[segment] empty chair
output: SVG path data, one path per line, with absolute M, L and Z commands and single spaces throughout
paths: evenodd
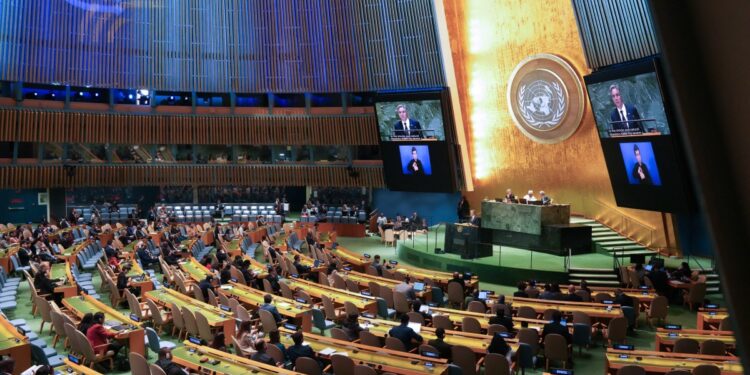
M 453 330 L 453 324 L 449 318 L 447 316 L 443 315 L 435 315 L 434 317 L 433 315 L 433 320 L 432 324 L 434 328 L 443 328 L 446 330 Z
M 680 338 L 675 341 L 673 351 L 676 353 L 699 354 L 700 350 L 700 345 L 698 341 L 694 339 L 688 338 Z
M 129 361 L 132 373 L 135 374 L 150 374 L 150 370 L 149 365 L 146 359 L 141 354 L 134 352 L 129 352 Z
M 157 354 L 159 353 L 160 349 L 164 348 L 173 349 L 177 346 L 175 343 L 168 341 L 162 341 L 157 333 L 154 329 L 150 327 L 145 327 L 148 342 L 148 346 L 151 350 Z
M 258 312 L 264 332 L 269 332 L 277 329 L 278 325 L 276 320 L 271 312 L 263 309 L 259 309 Z
M 703 342 L 700 346 L 700 354 L 722 356 L 726 355 L 726 345 L 722 341 L 711 339 Z
M 485 356 L 484 367 L 485 365 L 485 374 L 502 375 L 510 375 L 510 367 L 508 361 L 505 356 L 495 353 L 490 353 Z
M 334 374 L 339 375 L 354 375 L 354 364 L 353 360 L 346 356 L 342 355 L 337 355 L 335 354 L 331 356 L 331 362 Z
M 706 292 L 706 282 L 698 282 L 693 284 L 687 292 L 685 292 L 683 299 L 683 304 L 688 304 L 691 311 L 692 311 L 694 305 L 699 305 L 703 304 Z
M 498 332 L 507 332 L 507 328 L 505 326 L 498 324 L 491 324 L 490 326 L 489 324 L 487 331 L 487 335 L 491 336 Z
M 583 346 L 588 347 L 591 343 L 592 329 L 591 325 L 579 323 L 574 323 L 573 327 L 572 344 L 579 346 L 579 354 L 580 356 Z
M 546 360 L 545 367 L 548 371 L 550 361 L 561 361 L 564 369 L 568 360 L 568 348 L 566 339 L 562 335 L 556 334 L 546 334 L 544 341 L 544 355 Z
M 150 371 L 150 375 L 167 375 L 165 371 L 160 367 L 155 364 L 151 364 L 149 365 Z
M 462 322 L 462 326 L 461 328 L 463 332 L 475 333 L 480 334 L 481 332 L 481 326 L 479 322 L 476 318 L 466 316 L 468 317 L 463 317 Z
M 612 296 L 610 294 L 601 292 L 594 295 L 594 302 L 598 303 L 602 303 L 604 301 L 608 300 L 612 300 Z
M 366 365 L 356 365 L 354 368 L 354 372 L 353 370 L 354 375 L 377 375 L 377 372 L 373 368 Z
M 331 329 L 331 336 L 335 339 L 345 341 L 350 341 L 348 335 L 343 329 L 335 327 Z
M 195 316 L 191 311 L 184 307 L 180 309 L 183 320 L 185 324 L 185 328 L 188 335 L 194 337 L 200 337 L 200 333 Z
M 469 348 L 465 346 L 459 345 L 453 345 L 451 354 L 454 364 L 462 369 L 462 375 L 478 375 L 479 373 L 480 364 L 478 364 L 475 353 Z M 457 284 L 456 282 L 451 284 Z
M 666 373 L 665 375 L 691 375 L 691 372 L 687 370 L 675 369 L 677 370 L 672 370 Z
M 625 317 L 620 317 L 611 319 L 609 325 L 605 331 L 604 334 L 608 341 L 610 345 L 614 342 L 620 343 L 625 341 L 627 332 L 628 322 Z
M 646 372 L 644 368 L 640 366 L 636 365 L 626 365 L 618 370 L 617 374 L 620 375 L 646 375 Z
M 656 319 L 658 324 L 658 322 L 666 319 L 668 311 L 668 301 L 666 297 L 662 296 L 657 296 L 652 302 L 647 312 L 647 320 L 651 326 L 651 319 Z
M 577 311 L 573 311 L 572 315 L 573 317 L 573 323 L 584 324 L 591 326 L 591 319 L 589 315 L 583 312 Z
M 417 323 L 423 325 L 424 325 L 424 317 L 418 312 L 417 312 L 412 311 L 407 313 L 408 318 L 409 316 L 409 321 L 412 323 Z
M 464 299 L 464 290 L 460 283 L 448 283 L 448 302 L 452 305 L 457 305 L 459 309 L 463 309 Z
M 322 375 L 322 370 L 321 372 L 320 366 L 316 360 L 311 358 L 305 357 L 298 357 L 295 362 L 295 371 L 308 375 Z
M 719 375 L 721 374 L 721 370 L 715 365 L 711 364 L 703 364 L 696 366 L 692 371 L 692 375 Z
M 361 344 L 376 347 L 381 347 L 382 343 L 379 337 L 375 336 L 373 333 L 364 330 L 359 332 L 360 345 Z
M 518 317 L 523 318 L 535 319 L 537 316 L 536 312 L 533 307 L 527 306 L 521 306 L 518 308 L 517 315 Z
M 322 336 L 324 335 L 326 330 L 334 327 L 337 325 L 332 321 L 326 319 L 324 313 L 320 310 L 316 308 L 311 308 L 313 319 L 313 326 L 319 330 Z
M 546 309 L 543 313 L 543 319 L 546 320 L 552 320 L 553 315 L 559 311 L 556 309 Z
M 182 317 L 181 310 L 173 303 L 170 304 L 170 309 L 173 323 L 172 336 L 178 335 L 176 336 L 179 340 L 182 336 L 185 331 L 186 333 L 184 321 Z
M 486 309 L 484 303 L 479 301 L 472 301 L 468 304 L 467 309 L 467 311 L 479 313 L 486 313 Z
M 404 344 L 401 340 L 394 337 L 386 337 L 385 342 L 385 348 L 396 351 L 406 352 L 406 348 Z
M 397 292 L 393 292 L 393 296 L 394 306 L 396 311 L 399 315 L 408 313 L 411 309 L 409 303 L 405 294 Z
M 517 338 L 519 343 L 523 343 L 528 345 L 532 351 L 532 356 L 536 356 L 539 351 L 539 332 L 532 328 L 521 328 L 517 334 Z

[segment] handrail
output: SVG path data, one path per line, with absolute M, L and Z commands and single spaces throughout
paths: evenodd
M 617 208 L 603 202 L 598 199 L 594 199 L 593 202 L 606 210 L 606 212 L 613 213 L 616 215 L 615 220 L 606 220 L 606 214 L 600 213 L 596 215 L 595 219 L 601 222 L 622 235 L 637 242 L 641 242 L 633 238 L 632 234 L 636 232 L 629 230 L 631 223 L 648 233 L 648 238 L 644 241 L 643 245 L 647 247 L 654 247 L 654 243 L 656 236 L 657 229 L 654 227 L 628 215 Z M 615 222 L 618 218 L 620 222 L 618 226 Z

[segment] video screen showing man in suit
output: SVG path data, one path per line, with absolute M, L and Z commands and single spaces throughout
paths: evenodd
M 611 100 L 614 105 L 610 115 L 611 127 L 611 133 L 616 133 L 622 135 L 631 135 L 640 134 L 644 132 L 641 122 L 636 120 L 641 120 L 641 117 L 637 109 L 634 105 L 625 103 L 621 95 L 619 86 L 616 84 L 612 84 L 609 88 Z
M 600 138 L 610 138 L 632 136 L 647 136 L 670 135 L 670 130 L 659 83 L 655 73 L 643 73 L 617 79 L 591 83 L 587 83 L 587 87 Z
M 626 143 L 621 143 L 620 147 L 624 162 L 625 169 L 628 176 L 628 180 L 631 185 L 644 185 L 661 186 L 661 180 L 655 158 L 651 142 L 628 142 Z
M 427 145 L 402 145 L 399 148 L 401 158 L 402 170 L 403 175 L 420 176 L 428 176 L 432 174 L 432 170 L 430 160 L 429 149 Z
M 383 101 L 375 104 L 379 130 L 382 141 L 399 141 L 420 140 L 424 139 L 444 141 L 445 137 L 443 123 L 442 106 L 440 100 L 416 100 L 414 101 Z

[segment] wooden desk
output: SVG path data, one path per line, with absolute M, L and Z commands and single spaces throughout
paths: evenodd
M 300 288 L 312 297 L 320 300 L 324 294 L 328 296 L 334 304 L 341 306 L 346 302 L 351 302 L 361 311 L 368 311 L 374 313 L 377 311 L 377 302 L 375 298 L 323 285 L 299 278 L 292 278 L 288 279 L 282 279 L 281 282 L 287 283 L 293 292 Z
M 72 276 L 70 267 L 72 265 L 67 262 L 65 263 L 58 263 L 51 265 L 50 272 L 50 278 L 53 282 L 57 282 L 60 280 L 65 280 L 64 283 L 60 283 L 54 290 L 55 293 L 62 293 L 64 298 L 76 296 L 78 293 L 78 288 Z
M 347 237 L 359 237 L 357 238 L 365 237 L 366 228 L 364 224 L 343 223 L 339 223 L 320 222 L 318 225 L 318 232 L 336 232 L 338 236 Z
M 243 240 L 242 238 L 235 238 L 228 242 L 224 241 L 221 244 L 223 248 L 227 253 L 227 254 L 233 258 L 239 255 L 243 255 L 243 253 L 240 245 Z
M 22 334 L 4 317 L 0 317 L 0 355 L 10 356 L 16 360 L 13 374 L 15 375 L 19 374 L 31 366 L 31 349 L 27 337 Z
M 65 358 L 63 360 L 64 364 L 55 368 L 55 374 L 59 373 L 63 375 L 102 375 L 102 374 L 90 368 L 80 365 L 72 363 L 69 359 Z
M 355 271 L 349 271 L 345 272 L 339 273 L 345 280 L 350 279 L 358 284 L 362 288 L 369 288 L 369 282 L 374 282 L 382 286 L 386 286 L 392 289 L 397 285 L 401 283 L 400 281 L 377 276 L 367 274 Z M 431 301 L 431 297 L 432 295 L 430 287 L 425 285 L 425 290 L 418 292 L 414 291 L 418 297 L 423 301 Z
M 272 374 L 295 375 L 303 375 L 296 372 L 254 361 L 249 359 L 225 352 L 216 350 L 209 347 L 196 345 L 188 341 L 184 341 L 184 346 L 176 348 L 172 350 L 172 356 L 173 362 L 202 374 L 224 374 L 228 375 L 241 374 Z M 207 362 L 201 362 L 201 358 L 209 358 Z
M 478 355 L 484 355 L 491 341 L 492 337 L 487 335 L 470 333 L 459 331 L 445 330 L 445 342 L 452 345 L 462 345 L 468 347 Z M 360 316 L 359 321 L 361 326 L 376 336 L 383 338 L 389 333 L 390 329 L 400 325 L 400 322 L 380 319 L 371 319 Z M 422 326 L 419 333 L 423 338 L 425 343 L 436 338 L 435 332 L 435 328 Z M 519 347 L 516 339 L 505 339 L 514 351 Z
M 198 282 L 203 281 L 208 275 L 216 276 L 214 273 L 204 266 L 199 263 L 194 257 L 190 257 L 185 261 L 179 262 L 179 265 L 182 271 L 184 272 L 195 281 Z
M 600 303 L 573 302 L 567 301 L 544 300 L 528 298 L 511 297 L 506 297 L 506 303 L 512 303 L 512 307 L 517 310 L 520 306 L 527 306 L 533 308 L 538 314 L 542 314 L 548 309 L 553 309 L 560 310 L 563 314 L 570 315 L 575 311 L 583 312 L 587 314 L 593 319 L 608 321 L 613 318 L 622 317 L 623 315 L 619 305 L 608 305 Z M 611 310 L 607 309 L 611 306 Z
M 211 327 L 221 329 L 225 336 L 225 344 L 229 345 L 235 332 L 235 322 L 231 313 L 228 313 L 214 306 L 184 295 L 176 291 L 166 288 L 160 288 L 162 289 L 150 291 L 144 294 L 144 297 L 152 300 L 161 306 L 168 307 L 172 302 L 181 309 L 186 308 L 192 312 L 200 312 L 207 318 L 208 322 Z
M 459 310 L 447 308 L 430 307 L 429 309 L 431 314 L 434 316 L 439 315 L 444 315 L 448 317 L 454 325 L 461 326 L 464 317 L 472 317 L 478 320 L 479 324 L 483 329 L 487 329 L 489 326 L 489 319 L 495 316 L 494 314 L 487 314 L 471 312 L 463 310 Z
M 718 330 L 720 325 L 721 321 L 729 316 L 729 312 L 725 309 L 709 309 L 699 308 L 697 315 L 696 329 L 711 330 Z
M 264 227 L 256 228 L 252 230 L 246 231 L 244 233 L 245 236 L 249 237 L 252 243 L 258 243 L 262 242 L 263 238 L 263 237 L 267 235 L 267 230 L 265 226 Z
M 715 356 L 695 354 L 689 354 L 649 351 L 629 351 L 617 350 L 609 348 L 606 354 L 606 367 L 609 374 L 627 365 L 637 365 L 642 367 L 649 373 L 666 373 L 675 369 L 685 369 L 689 371 L 701 364 L 714 364 L 720 368 L 722 374 L 734 374 L 739 375 L 744 373 L 738 357 L 730 356 Z M 624 359 L 619 357 L 624 355 Z
M 621 288 L 609 287 L 588 287 L 591 291 L 591 296 L 592 300 L 597 293 L 607 293 L 614 298 L 616 289 L 620 289 L 625 295 L 638 299 L 643 312 L 646 310 L 658 295 L 654 289 Z M 567 295 L 569 285 L 560 285 L 561 292 Z M 537 284 L 537 287 L 543 287 L 543 284 Z M 576 284 L 576 291 L 580 289 Z
M 305 266 L 310 267 L 310 272 L 315 273 L 327 270 L 327 264 L 320 262 L 319 267 L 314 267 L 315 263 L 315 259 L 312 258 L 296 250 L 292 249 L 284 254 L 290 260 L 294 261 L 294 257 L 298 255 L 300 256 L 300 263 Z
M 394 267 L 394 271 L 410 276 L 413 279 L 421 280 L 430 279 L 442 288 L 443 288 L 447 296 L 447 285 L 452 278 L 453 280 L 453 274 L 449 272 L 444 272 L 420 268 L 399 264 Z M 466 287 L 470 290 L 478 288 L 479 280 L 477 276 L 472 276 L 472 278 L 465 283 Z
M 327 249 L 330 254 L 351 265 L 351 267 L 360 272 L 365 272 L 367 267 L 372 263 L 372 261 L 357 253 L 349 250 L 340 246 L 335 249 Z
M 736 350 L 736 342 L 732 331 L 705 330 L 693 329 L 670 330 L 658 327 L 655 335 L 656 347 L 655 345 L 657 351 L 672 351 L 675 341 L 681 338 L 690 338 L 702 343 L 708 340 L 718 340 L 724 343 L 729 351 L 733 351 Z
M 373 366 L 380 372 L 390 372 L 403 375 L 442 374 L 447 371 L 446 359 L 429 358 L 410 353 L 395 351 L 384 348 L 378 348 L 351 342 L 338 340 L 305 332 L 304 339 L 315 352 L 319 353 L 325 349 L 333 349 L 337 352 L 343 352 L 357 364 L 362 363 Z M 280 327 L 281 341 L 286 347 L 294 345 L 290 335 L 294 332 Z M 426 361 L 434 364 L 433 370 L 428 370 L 425 366 Z
M 312 328 L 312 317 L 311 306 L 308 304 L 302 304 L 296 301 L 274 295 L 272 304 L 277 307 L 277 309 L 281 315 L 291 319 L 306 332 L 310 332 Z M 219 290 L 220 293 L 230 298 L 234 298 L 245 304 L 250 306 L 254 309 L 259 308 L 264 302 L 264 296 L 268 293 L 237 283 L 231 282 L 230 285 L 222 285 Z
M 267 266 L 259 262 L 253 258 L 247 255 L 243 255 L 243 260 L 250 260 L 250 271 L 257 273 L 257 277 L 262 279 L 268 276 L 268 270 Z
M 117 334 L 116 339 L 127 339 L 129 344 L 130 351 L 145 355 L 145 332 L 140 323 L 133 320 L 109 306 L 88 295 L 83 296 L 71 297 L 63 299 L 63 305 L 72 312 L 80 319 L 87 313 L 103 312 L 105 315 L 105 327 L 111 332 Z M 106 326 L 107 323 L 115 323 L 118 325 L 128 326 L 128 329 L 118 331 Z
M 136 260 L 131 263 L 131 269 L 127 276 L 131 277 L 131 285 L 140 289 L 142 295 L 145 293 L 154 289 L 153 281 L 152 281 L 147 273 L 140 266 Z M 135 277 L 143 277 L 143 279 L 139 281 L 134 280 Z

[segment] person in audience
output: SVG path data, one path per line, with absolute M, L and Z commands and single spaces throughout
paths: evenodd
M 491 325 L 496 324 L 504 326 L 508 332 L 514 332 L 514 326 L 513 321 L 510 315 L 505 313 L 510 312 L 503 308 L 497 308 L 496 311 L 496 316 L 490 318 L 489 323 Z
M 59 305 L 57 306 L 62 306 L 62 302 L 63 294 L 55 292 L 57 284 L 49 278 L 50 267 L 48 263 L 44 262 L 40 266 L 39 271 L 34 277 L 34 286 L 37 290 L 39 294 L 44 294 L 48 295 L 47 299 L 51 299 L 55 301 Z
M 381 259 L 380 255 L 375 255 L 373 259 L 373 261 L 371 265 L 377 272 L 378 276 L 382 277 L 383 275 L 383 266 L 381 263 Z
M 214 338 L 209 346 L 213 349 L 225 352 L 228 352 L 225 343 L 225 336 L 223 332 L 218 332 L 214 337 Z
M 539 298 L 542 299 L 549 300 L 553 300 L 555 296 L 552 290 L 552 286 L 550 283 L 546 283 L 543 288 L 544 291 L 539 295 Z
M 104 249 L 105 254 L 108 258 L 113 257 L 117 257 L 118 253 L 116 249 L 115 249 L 113 245 L 113 241 L 111 239 L 109 240 L 108 240 L 106 245 Z
M 584 290 L 588 292 L 590 294 L 592 293 L 591 289 L 588 286 L 588 284 L 586 280 L 584 279 L 582 279 L 579 284 L 579 288 L 580 290 Z
M 115 256 L 108 258 L 108 263 L 107 263 L 111 270 L 116 273 L 121 273 L 120 260 Z
M 268 274 L 265 279 L 268 280 L 271 285 L 272 289 L 275 293 L 279 293 L 280 289 L 279 278 L 276 268 L 272 267 L 268 269 Z
M 222 285 L 227 284 L 230 282 L 231 278 L 231 264 L 227 263 L 225 263 L 221 269 L 220 274 L 220 282 Z
M 487 349 L 487 354 L 499 354 L 505 356 L 509 363 L 511 362 L 511 357 L 512 351 L 510 347 L 506 342 L 503 336 L 499 333 L 495 333 L 492 338 L 490 344 Z
M 576 290 L 575 286 L 571 284 L 568 288 L 567 301 L 576 302 L 583 302 L 583 298 L 582 298 L 576 294 Z
M 256 353 L 255 344 L 255 340 L 257 336 L 257 330 L 253 327 L 252 322 L 248 320 L 249 321 L 243 321 L 240 325 L 239 333 L 236 340 L 238 344 L 240 352 L 249 358 Z
M 471 208 L 469 217 L 467 222 L 473 226 L 479 226 L 481 225 L 481 221 L 480 217 L 476 215 L 476 212 L 473 208 L 472 210 Z
M 268 344 L 276 346 L 281 352 L 284 358 L 285 360 L 287 356 L 286 353 L 286 349 L 284 345 L 280 342 L 280 334 L 278 330 L 273 330 L 268 333 L 268 340 L 269 340 Z
M 158 354 L 158 358 L 155 364 L 160 368 L 168 375 L 188 375 L 188 372 L 178 365 L 172 361 L 172 354 L 170 348 L 161 348 Z
M 164 241 L 160 243 L 162 258 L 168 265 L 177 266 L 181 257 L 178 250 L 171 245 L 172 241 Z
M 311 267 L 305 265 L 301 263 L 301 258 L 299 254 L 295 254 L 294 256 L 294 260 L 293 264 L 297 270 L 301 275 L 306 275 L 310 273 Z
M 93 317 L 94 319 L 93 313 L 90 313 L 90 312 L 85 314 L 79 323 L 77 329 L 85 335 L 86 333 L 87 335 L 88 330 L 93 324 Z
M 389 332 L 389 336 L 394 337 L 400 340 L 404 345 L 408 351 L 412 349 L 423 342 L 423 338 L 418 334 L 410 327 L 408 326 L 409 322 L 409 318 L 407 314 L 403 314 L 400 319 L 400 325 L 395 327 L 391 328 Z
M 634 270 L 638 278 L 639 284 L 639 285 L 633 287 L 639 287 L 644 284 L 643 283 L 643 279 L 645 275 L 646 277 L 646 272 L 642 264 L 637 262 L 634 266 Z
M 537 287 L 536 282 L 535 280 L 530 280 L 525 291 L 530 297 L 534 296 L 538 296 L 539 292 L 539 288 Z
M 277 364 L 275 360 L 271 356 L 266 353 L 266 342 L 261 339 L 255 342 L 256 353 L 251 356 L 252 360 L 267 364 L 267 365 L 276 366 Z
M 652 269 L 647 275 L 651 281 L 653 285 L 655 290 L 659 295 L 663 296 L 667 296 L 669 293 L 669 282 L 667 274 L 663 269 L 659 263 L 654 264 Z
M 450 362 L 452 353 L 452 346 L 444 341 L 445 335 L 445 329 L 439 326 L 435 331 L 436 338 L 432 340 L 428 341 L 428 344 L 438 350 L 440 357 L 446 359 Z
M 506 191 L 506 193 L 503 199 L 503 202 L 508 203 L 517 203 L 518 201 L 516 197 L 510 188 L 509 187 Z
M 618 304 L 622 306 L 629 306 L 634 307 L 634 302 L 633 298 L 623 292 L 622 289 L 618 288 L 615 291 L 615 297 L 613 301 L 616 304 Z
M 317 359 L 316 354 L 313 350 L 309 345 L 304 345 L 304 337 L 302 331 L 298 331 L 293 333 L 291 337 L 292 337 L 293 345 L 287 348 L 286 352 L 288 360 L 292 363 L 296 363 L 297 358 L 302 357 Z
M 376 221 L 377 225 L 380 229 L 384 229 L 384 226 L 387 224 L 388 220 L 384 213 L 382 212 L 381 211 Z
M 116 341 L 109 341 L 117 336 L 115 333 L 111 333 L 103 327 L 104 319 L 104 313 L 100 312 L 94 313 L 93 324 L 88 330 L 86 335 L 88 340 L 96 353 L 99 354 L 104 354 L 112 351 L 115 358 L 123 345 Z
M 21 242 L 21 246 L 17 252 L 17 256 L 22 267 L 28 267 L 32 256 L 33 255 L 32 251 L 30 247 L 31 243 L 27 240 Z
M 158 263 L 158 258 L 157 260 L 142 241 L 137 244 L 138 249 L 137 252 L 138 258 L 140 259 L 142 267 L 149 267 L 153 264 Z
M 130 263 L 126 263 L 122 266 L 122 270 L 117 276 L 117 287 L 121 295 L 126 288 L 137 297 L 140 293 L 139 288 L 133 286 L 130 278 L 128 275 L 131 269 Z
M 527 298 L 529 297 L 527 293 L 526 292 L 527 285 L 524 281 L 520 281 L 517 285 L 517 290 L 514 292 L 513 297 L 518 297 Z
M 451 280 L 449 280 L 448 284 L 453 283 L 459 283 L 465 291 L 466 287 L 466 284 L 464 279 L 460 273 L 458 272 L 453 272 L 453 276 Z
M 692 275 L 692 272 L 688 263 L 686 262 L 682 262 L 680 267 L 670 275 L 674 279 L 684 281 L 689 281 Z
M 364 329 L 359 325 L 358 320 L 358 315 L 352 314 L 348 315 L 346 319 L 342 325 L 343 330 L 346 332 L 349 341 L 353 341 L 359 338 L 359 332 Z
M 208 291 L 213 289 L 214 277 L 211 275 L 207 275 L 205 279 L 201 281 L 198 285 L 202 293 L 204 300 L 205 301 L 209 301 L 209 296 Z
M 282 318 L 277 309 L 275 305 L 272 304 L 273 298 L 271 294 L 266 294 L 264 297 L 264 302 L 260 307 L 260 309 L 268 311 L 272 314 L 277 323 L 281 321 L 283 319 Z
M 562 316 L 561 312 L 556 310 L 552 314 L 552 321 L 544 325 L 541 337 L 541 341 L 543 342 L 547 334 L 559 334 L 563 336 L 570 345 L 572 341 L 572 336 L 569 331 L 568 328 L 560 323 Z
M 402 282 L 394 286 L 393 292 L 395 292 L 404 294 L 406 296 L 407 300 L 412 301 L 416 299 L 416 296 L 413 285 L 409 283 L 411 280 L 409 276 L 405 276 Z

